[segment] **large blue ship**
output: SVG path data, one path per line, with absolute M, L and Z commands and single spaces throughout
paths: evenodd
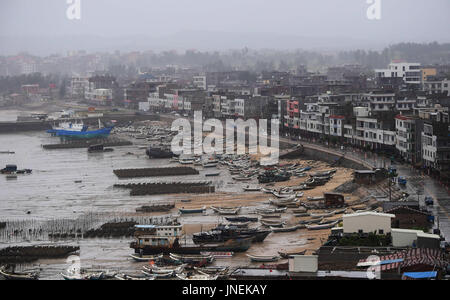
M 57 130 L 53 133 L 55 136 L 67 139 L 88 139 L 101 138 L 105 138 L 109 136 L 113 128 L 114 127 L 106 127 L 101 129 L 90 131 L 81 131 L 61 130 Z

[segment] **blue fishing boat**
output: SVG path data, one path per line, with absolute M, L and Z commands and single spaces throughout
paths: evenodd
M 86 139 L 101 138 L 105 138 L 109 136 L 111 132 L 114 127 L 106 127 L 101 129 L 90 131 L 80 131 L 62 130 L 58 130 L 56 131 L 55 136 L 60 137 L 66 139 Z

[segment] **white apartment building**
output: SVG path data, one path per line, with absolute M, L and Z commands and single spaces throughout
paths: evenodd
M 367 102 L 370 110 L 371 111 L 376 112 L 391 111 L 396 107 L 395 93 L 370 93 L 368 94 L 364 94 L 363 96 L 363 100 Z
M 450 96 L 450 80 L 446 79 L 445 80 L 433 81 L 427 81 L 423 83 L 423 89 L 426 93 L 431 95 L 433 94 L 437 94 L 446 93 L 447 96 Z
M 430 124 L 424 124 L 424 128 L 422 134 L 421 132 L 422 142 L 422 158 L 424 162 L 424 164 L 428 167 L 434 167 L 436 162 L 437 152 L 437 136 L 433 134 L 433 126 Z
M 386 78 L 403 78 L 403 81 L 408 84 L 416 84 L 420 85 L 422 83 L 422 79 L 421 64 L 419 63 L 410 63 L 398 61 L 394 61 L 389 65 L 387 69 L 379 69 L 375 70 L 377 77 Z
M 384 130 L 381 126 L 380 122 L 376 118 L 362 117 L 358 117 L 356 123 L 353 139 L 361 146 L 369 146 L 373 149 L 377 149 L 383 147 L 391 147 L 395 146 L 396 142 L 396 132 L 388 130 Z M 349 138 L 348 133 L 346 137 Z
M 402 99 L 397 99 L 396 104 L 396 110 L 402 112 L 410 111 L 415 110 L 413 109 L 417 107 L 417 99 L 411 99 L 406 98 Z
M 194 76 L 193 79 L 193 83 L 194 87 L 199 88 L 197 89 L 207 90 L 207 77 L 205 76 Z
M 71 80 L 70 84 L 69 93 L 72 98 L 83 99 L 84 99 L 86 89 L 88 89 L 89 85 L 89 81 L 87 77 L 72 77 Z
M 106 105 L 111 104 L 113 96 L 112 95 L 113 93 L 111 89 L 91 89 L 87 88 L 85 92 L 85 98 L 88 102 L 93 103 L 100 105 Z

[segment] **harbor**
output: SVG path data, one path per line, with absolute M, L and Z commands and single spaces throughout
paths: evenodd
M 92 280 L 105 279 L 132 280 L 192 280 L 285 278 L 302 279 L 326 279 L 333 278 L 362 279 L 355 262 L 339 263 L 339 259 L 327 252 L 327 244 L 334 243 L 333 231 L 339 230 L 345 216 L 367 212 L 383 213 L 382 199 L 387 191 L 383 182 L 366 186 L 355 182 L 362 176 L 387 176 L 368 170 L 355 170 L 352 166 L 364 168 L 368 164 L 356 157 L 344 162 L 344 156 L 333 150 L 326 150 L 320 155 L 309 145 L 297 145 L 282 139 L 281 160 L 276 166 L 259 166 L 257 155 L 166 156 L 171 135 L 165 128 L 168 124 L 161 121 L 137 121 L 125 126 L 115 126 L 108 138 L 65 140 L 48 131 L 0 134 L 0 144 L 8 142 L 8 155 L 0 156 L 0 163 L 10 168 L 20 161 L 19 167 L 30 171 L 1 178 L 4 182 L 5 197 L 0 204 L 0 239 L 5 247 L 29 249 L 58 245 L 64 249 L 77 249 L 73 254 L 44 256 L 18 255 L 13 260 L 5 256 L 3 264 L 14 262 L 15 270 L 3 270 L 5 276 L 35 278 L 36 274 L 25 271 L 38 267 L 40 279 Z M 318 257 L 318 272 L 290 272 L 296 265 L 296 257 Z M 404 200 L 413 192 L 410 182 L 391 187 L 390 193 L 394 200 Z M 74 256 L 88 273 L 67 274 Z M 436 220 L 444 238 L 448 230 L 446 218 L 440 217 Z M 445 201 L 435 211 L 429 211 L 434 215 L 445 210 Z M 398 280 L 400 276 L 384 275 Z M 366 258 L 365 254 L 353 257 Z

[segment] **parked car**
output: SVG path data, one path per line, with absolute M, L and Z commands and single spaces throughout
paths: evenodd
M 430 196 L 426 196 L 425 199 L 425 204 L 428 206 L 432 206 L 434 205 L 434 201 L 432 197 Z

